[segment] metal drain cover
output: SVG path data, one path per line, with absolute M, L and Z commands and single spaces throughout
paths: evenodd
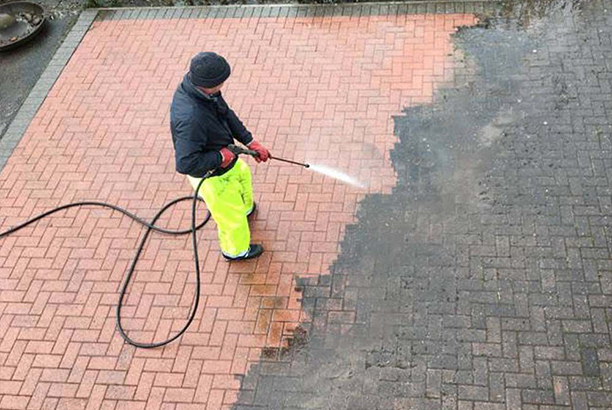
M 40 5 L 29 2 L 14 2 L 0 5 L 0 51 L 8 50 L 26 42 L 31 39 L 40 32 L 46 19 L 44 15 L 44 10 Z

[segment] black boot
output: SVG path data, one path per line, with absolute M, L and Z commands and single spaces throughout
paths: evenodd
M 226 260 L 231 261 L 239 261 L 257 258 L 258 257 L 264 252 L 264 248 L 261 245 L 257 244 L 251 244 L 249 248 L 249 249 L 245 255 L 237 257 L 230 257 L 223 254 L 223 256 Z

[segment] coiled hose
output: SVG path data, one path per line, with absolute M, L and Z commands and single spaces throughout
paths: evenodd
M 127 343 L 140 348 L 155 348 L 169 344 L 184 334 L 194 320 L 199 305 L 201 281 L 196 232 L 205 226 L 210 219 L 211 215 L 209 211 L 204 219 L 200 224 L 196 225 L 196 209 L 198 201 L 202 201 L 197 195 L 204 180 L 212 174 L 210 172 L 202 178 L 192 196 L 180 197 L 164 205 L 153 218 L 150 223 L 124 209 L 117 206 L 103 202 L 91 201 L 78 202 L 63 205 L 45 212 L 4 232 L 0 232 L 0 239 L 9 235 L 33 223 L 57 212 L 74 207 L 87 206 L 97 206 L 112 209 L 125 215 L 147 228 L 128 270 L 120 291 L 120 295 L 116 310 L 116 323 L 120 334 Z M 121 322 L 121 311 L 126 292 L 142 250 L 151 231 L 177 236 L 191 233 L 196 277 L 196 285 L 194 298 L 187 322 L 180 331 L 170 338 L 164 341 L 153 343 L 144 343 L 133 340 L 126 333 Z M 178 203 L 190 199 L 192 200 L 191 219 L 191 229 L 174 231 L 157 227 L 155 223 L 167 209 Z

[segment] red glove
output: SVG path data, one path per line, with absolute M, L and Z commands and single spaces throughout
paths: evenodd
M 236 154 L 235 154 L 227 148 L 223 148 L 219 151 L 222 157 L 222 161 L 220 165 L 221 168 L 225 168 L 229 166 L 236 157 Z
M 257 162 L 266 162 L 270 157 L 270 153 L 268 149 L 255 140 L 252 141 L 252 142 L 247 145 L 250 149 L 256 151 L 258 154 L 258 156 L 254 157 Z

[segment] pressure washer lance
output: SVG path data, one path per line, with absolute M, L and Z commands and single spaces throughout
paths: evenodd
M 98 206 L 115 210 L 127 216 L 147 228 L 142 238 L 127 272 L 119 294 L 119 299 L 116 310 L 116 322 L 119 333 L 127 343 L 140 348 L 155 348 L 169 344 L 183 335 L 194 320 L 199 305 L 201 282 L 196 232 L 205 226 L 212 216 L 209 211 L 202 222 L 196 225 L 196 212 L 197 202 L 202 200 L 198 194 L 202 184 L 216 170 L 211 170 L 201 179 L 193 195 L 178 198 L 171 201 L 162 207 L 149 223 L 126 210 L 115 205 L 97 201 L 87 201 L 71 203 L 49 210 L 6 231 L 0 233 L 1 239 L 33 223 L 59 211 L 80 206 Z M 192 241 L 196 279 L 194 300 L 186 323 L 175 335 L 165 341 L 150 343 L 137 342 L 129 337 L 126 333 L 121 322 L 121 312 L 126 293 L 140 255 L 152 230 L 171 235 L 179 235 L 192 234 Z M 191 228 L 186 230 L 170 230 L 159 227 L 155 224 L 165 211 L 177 203 L 186 200 L 192 200 L 191 215 Z M 227 146 L 235 155 L 249 155 L 256 157 L 258 152 L 233 145 Z M 280 158 L 272 157 L 273 159 L 309 168 L 310 165 Z
M 247 149 L 233 144 L 230 144 L 227 148 L 232 152 L 237 155 L 243 154 L 252 156 L 257 158 L 258 154 L 256 151 Z M 286 159 L 271 156 L 270 154 L 270 159 L 274 159 L 274 160 L 288 163 L 301 166 L 306 168 L 310 168 L 310 165 L 306 163 L 302 163 Z

